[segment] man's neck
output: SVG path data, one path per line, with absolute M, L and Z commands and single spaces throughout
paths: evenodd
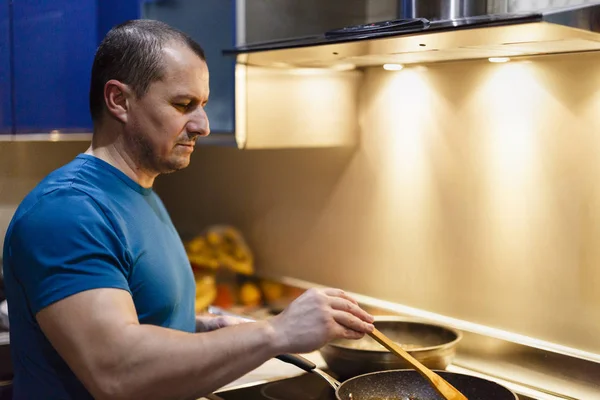
M 159 174 L 153 174 L 142 168 L 128 149 L 124 141 L 122 136 L 116 135 L 108 135 L 101 133 L 94 132 L 91 146 L 87 149 L 86 154 L 92 155 L 108 163 L 121 171 L 144 188 L 151 188 L 157 175 Z

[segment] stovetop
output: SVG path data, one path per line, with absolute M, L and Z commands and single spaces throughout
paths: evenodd
M 217 393 L 215 399 L 224 400 L 336 400 L 335 392 L 325 380 L 314 374 L 305 373 L 298 376 L 270 382 L 253 386 L 226 391 Z M 519 395 L 519 400 L 537 400 L 531 397 Z M 328 373 L 333 375 L 329 370 Z
M 314 374 L 306 373 L 295 377 L 279 380 L 250 387 L 243 388 L 217 393 L 218 397 L 224 400 L 261 400 L 265 399 L 272 400 L 336 400 L 335 393 L 331 387 L 325 380 Z

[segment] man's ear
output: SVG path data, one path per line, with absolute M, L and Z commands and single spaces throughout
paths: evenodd
M 109 80 L 104 87 L 104 99 L 107 110 L 110 115 L 123 123 L 127 122 L 129 107 L 128 101 L 132 93 L 129 86 L 117 80 Z

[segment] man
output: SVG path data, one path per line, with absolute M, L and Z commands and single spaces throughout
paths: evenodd
M 12 220 L 5 239 L 4 262 L 11 331 L 11 347 L 15 371 L 14 390 L 15 399 L 127 399 L 198 398 L 219 388 L 280 353 L 313 351 L 334 338 L 359 338 L 372 329 L 373 318 L 339 289 L 308 290 L 279 315 L 261 322 L 240 324 L 226 318 L 199 318 L 198 327 L 205 332 L 196 333 L 194 280 L 184 249 L 167 213 L 151 186 L 157 176 L 187 167 L 197 137 L 209 135 L 209 122 L 204 110 L 209 96 L 209 73 L 202 48 L 185 35 L 160 22 L 139 19 L 113 28 L 99 46 L 92 69 L 90 106 L 95 126 L 91 147 L 73 161 L 50 174 L 23 201 Z

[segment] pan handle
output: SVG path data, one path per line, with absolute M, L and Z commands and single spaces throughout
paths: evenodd
M 277 359 L 295 366 L 307 372 L 314 372 L 314 369 L 316 369 L 316 365 L 309 360 L 301 356 L 294 354 L 284 354 L 276 356 Z M 225 316 L 230 316 L 242 319 L 248 322 L 255 322 L 255 320 L 250 318 L 235 314 L 227 311 L 219 307 L 215 306 L 209 306 L 208 311 L 211 314 Z
M 275 357 L 280 360 L 293 365 L 305 371 L 310 373 L 314 373 L 318 375 L 322 378 L 327 381 L 334 391 L 338 389 L 341 385 L 341 383 L 331 376 L 325 372 L 316 367 L 316 365 L 307 359 L 301 356 L 294 354 L 285 354 Z
M 316 368 L 315 364 L 309 360 L 301 356 L 294 354 L 283 354 L 276 357 L 276 358 L 282 361 L 293 365 L 307 372 L 313 372 Z
M 314 373 L 318 375 L 322 378 L 327 381 L 334 391 L 338 389 L 341 385 L 341 383 L 331 376 L 325 372 L 316 367 L 316 365 L 307 359 L 301 356 L 294 354 L 285 354 L 275 357 L 280 360 L 293 365 L 305 371 L 310 373 Z

